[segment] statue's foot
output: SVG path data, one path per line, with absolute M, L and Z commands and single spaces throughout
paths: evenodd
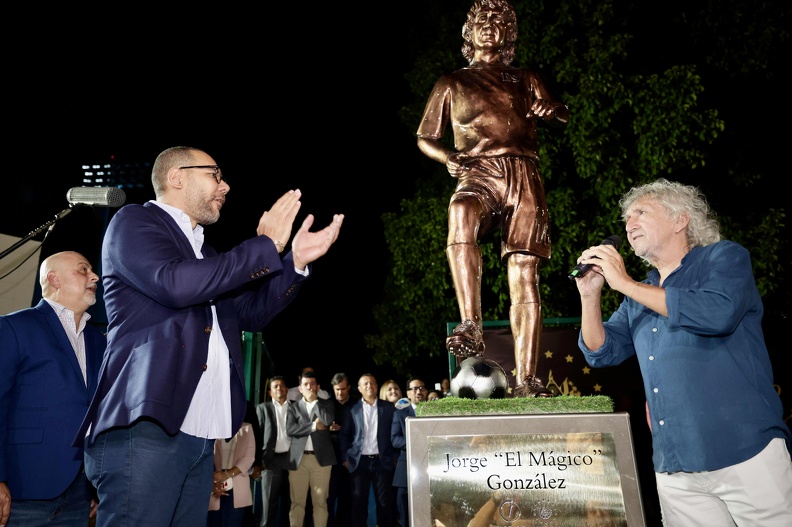
M 474 356 L 479 356 L 483 355 L 485 348 L 482 330 L 480 326 L 472 320 L 467 319 L 455 327 L 451 335 L 447 337 L 446 342 L 447 350 L 458 358 L 462 359 Z
M 551 391 L 544 386 L 540 379 L 534 376 L 526 376 L 523 383 L 517 385 L 513 393 L 513 397 L 528 397 L 539 398 L 552 397 L 553 395 Z

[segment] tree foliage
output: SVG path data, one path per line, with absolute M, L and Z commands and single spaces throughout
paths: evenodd
M 617 202 L 630 187 L 661 177 L 700 186 L 720 214 L 724 235 L 747 246 L 752 251 L 760 293 L 774 299 L 783 287 L 783 267 L 787 264 L 783 202 L 773 203 L 752 212 L 744 206 L 751 198 L 766 203 L 763 193 L 772 192 L 772 159 L 748 163 L 758 137 L 747 137 L 742 127 L 746 119 L 734 107 L 743 97 L 729 89 L 749 82 L 768 87 L 789 39 L 784 24 L 790 9 L 780 1 L 756 4 L 735 1 L 701 6 L 667 3 L 657 7 L 612 0 L 562 0 L 546 3 L 539 0 L 513 0 L 520 28 L 514 65 L 538 69 L 570 108 L 571 122 L 562 130 L 539 128 L 540 170 L 545 183 L 552 224 L 553 256 L 539 268 L 544 317 L 578 317 L 579 301 L 576 287 L 565 276 L 582 250 L 624 230 Z M 392 258 L 385 299 L 374 310 L 379 334 L 366 336 L 366 345 L 374 351 L 374 360 L 408 372 L 416 358 L 444 356 L 445 323 L 458 320 L 459 315 L 445 255 L 448 201 L 455 182 L 441 165 L 428 161 L 422 168 L 425 174 L 413 196 L 402 201 L 399 212 L 384 214 L 385 235 Z M 402 120 L 414 134 L 433 83 L 442 74 L 463 67 L 461 30 L 470 2 L 427 1 L 424 23 L 435 22 L 435 31 L 417 30 L 415 66 L 407 75 L 415 101 L 402 109 Z M 505 267 L 498 259 L 498 232 L 480 241 L 484 256 L 483 305 L 485 320 L 507 320 L 509 303 Z M 639 280 L 647 272 L 642 263 L 622 246 L 630 274 Z M 614 292 L 603 294 L 605 314 L 615 310 L 622 298 Z M 778 299 L 780 312 L 788 314 L 788 294 Z M 739 26 L 740 39 L 730 35 Z M 733 185 L 732 192 L 724 192 L 723 185 Z

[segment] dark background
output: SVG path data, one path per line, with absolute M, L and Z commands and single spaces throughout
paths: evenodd
M 4 203 L 0 210 L 0 233 L 23 237 L 68 207 L 66 191 L 81 184 L 83 163 L 137 164 L 147 174 L 156 155 L 169 146 L 186 145 L 203 148 L 219 162 L 232 187 L 219 222 L 206 228 L 206 241 L 222 252 L 254 235 L 259 216 L 285 191 L 298 187 L 304 192 L 297 227 L 308 212 L 316 215 L 316 227 L 325 226 L 336 212 L 347 215 L 340 237 L 329 253 L 314 265 L 314 273 L 293 303 L 262 334 L 277 373 L 285 374 L 290 387 L 303 366 L 312 365 L 326 390 L 333 372 L 345 371 L 353 378 L 372 371 L 381 384 L 389 377 L 406 384 L 388 365 L 375 365 L 362 337 L 375 331 L 371 308 L 382 300 L 389 255 L 383 236 L 382 213 L 395 211 L 427 174 L 426 161 L 415 145 L 414 128 L 400 122 L 398 110 L 414 101 L 404 76 L 437 26 L 423 0 L 396 4 L 269 4 L 249 12 L 238 6 L 190 6 L 177 13 L 102 7 L 81 13 L 78 6 L 37 8 L 39 13 L 17 13 L 8 21 L 14 40 L 6 39 L 2 107 L 4 176 L 0 182 Z M 736 103 L 725 109 L 727 119 L 746 123 L 740 133 L 767 137 L 753 161 L 777 159 L 775 172 L 762 175 L 781 184 L 786 168 L 783 128 L 788 120 L 787 81 L 778 78 L 767 91 L 757 92 L 749 85 L 709 82 Z M 79 207 L 58 223 L 33 259 L 67 249 L 84 253 L 98 270 L 103 230 L 115 209 Z M 618 409 L 630 408 L 643 484 L 652 485 L 649 438 L 640 411 L 642 404 L 634 363 L 598 375 L 625 375 L 610 385 Z M 647 57 L 674 44 L 675 34 L 653 20 L 646 33 Z M 421 374 L 430 385 L 449 374 L 446 360 L 427 359 Z M 138 188 L 125 188 L 128 203 L 141 203 L 154 197 L 147 176 Z M 784 343 L 781 324 L 766 327 L 768 342 Z M 786 192 L 778 192 L 751 206 L 785 203 Z M 783 345 L 770 347 L 777 378 Z M 744 199 L 724 185 L 716 199 Z M 657 516 L 651 491 L 645 494 L 648 517 Z M 469 0 L 441 0 L 454 8 L 471 5 Z M 104 314 L 96 308 L 94 321 L 104 321 Z M 674 9 L 667 2 L 657 9 Z M 734 159 L 720 160 L 727 168 Z M 580 309 L 570 305 L 570 316 Z
M 187 145 L 205 149 L 222 167 L 232 187 L 219 222 L 206 229 L 206 242 L 223 251 L 254 235 L 259 216 L 284 192 L 297 187 L 304 193 L 295 231 L 307 213 L 316 215 L 315 227 L 324 227 L 336 212 L 347 215 L 339 239 L 328 254 L 314 265 L 314 274 L 293 304 L 265 330 L 265 343 L 278 369 L 293 385 L 302 366 L 313 365 L 324 388 L 337 370 L 354 376 L 373 371 L 380 382 L 397 375 L 387 366 L 374 365 L 362 337 L 373 330 L 372 306 L 381 300 L 387 257 L 381 213 L 398 210 L 399 200 L 409 196 L 421 175 L 416 166 L 419 155 L 412 130 L 400 123 L 397 113 L 408 94 L 404 73 L 412 62 L 412 53 L 404 44 L 400 17 L 383 17 L 372 24 L 352 25 L 347 11 L 313 5 L 311 17 L 281 11 L 268 15 L 273 27 L 239 17 L 230 25 L 205 13 L 201 20 L 181 20 L 171 25 L 153 15 L 149 23 L 131 30 L 103 25 L 96 28 L 39 27 L 37 34 L 49 44 L 44 54 L 22 45 L 7 71 L 9 94 L 3 111 L 5 176 L 2 183 L 6 202 L 0 211 L 0 233 L 23 237 L 68 207 L 66 191 L 81 184 L 83 163 L 149 164 L 140 189 L 125 188 L 128 204 L 153 199 L 148 173 L 157 154 L 168 146 Z M 59 221 L 35 258 L 66 249 L 81 251 L 98 269 L 103 229 L 116 209 L 79 207 Z M 439 382 L 448 370 L 446 360 L 426 364 L 427 383 Z M 376 61 L 347 48 L 354 42 Z M 92 311 L 97 322 L 105 318 L 98 308 Z
M 342 370 L 354 376 L 371 370 L 381 382 L 392 377 L 405 384 L 387 365 L 374 365 L 362 335 L 375 332 L 371 308 L 382 300 L 389 255 L 383 236 L 382 213 L 399 211 L 399 201 L 411 195 L 430 169 L 415 145 L 414 128 L 400 121 L 399 110 L 416 101 L 404 77 L 438 29 L 437 5 L 464 13 L 470 0 L 412 0 L 392 6 L 309 4 L 277 5 L 255 14 L 222 5 L 177 12 L 114 9 L 20 14 L 13 23 L 23 37 L 7 43 L 2 113 L 4 177 L 1 181 L 5 203 L 0 209 L 0 233 L 23 237 L 68 207 L 66 191 L 81 184 L 83 163 L 138 164 L 146 175 L 158 152 L 175 144 L 205 148 L 222 167 L 232 187 L 219 222 L 206 229 L 207 242 L 223 251 L 254 235 L 258 218 L 283 192 L 296 187 L 304 191 L 298 225 L 308 212 L 316 215 L 316 227 L 325 226 L 336 212 L 347 215 L 338 243 L 314 266 L 314 273 L 297 298 L 264 332 L 265 342 L 279 372 L 294 380 L 302 366 L 313 365 L 326 388 L 333 373 Z M 755 158 L 778 168 L 762 176 L 780 184 L 785 167 L 782 127 L 788 115 L 786 81 L 777 76 L 768 93 L 708 78 L 708 91 L 728 95 L 729 121 L 743 115 L 741 135 L 768 138 Z M 41 248 L 41 256 L 67 249 L 82 251 L 98 268 L 103 227 L 116 209 L 81 207 L 59 222 Z M 640 60 L 656 60 L 658 49 L 669 49 L 683 40 L 658 27 L 642 37 L 648 42 Z M 447 360 L 427 359 L 422 374 L 431 385 L 448 374 Z M 137 189 L 125 188 L 128 204 L 153 198 L 147 174 Z M 784 202 L 785 193 L 776 191 L 755 206 Z M 718 193 L 742 197 L 725 185 Z M 769 327 L 774 343 L 783 328 Z M 570 317 L 580 310 L 576 304 L 569 309 Z M 448 321 L 437 321 L 444 330 Z

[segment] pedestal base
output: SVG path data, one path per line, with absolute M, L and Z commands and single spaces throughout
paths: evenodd
M 409 496 L 411 525 L 488 527 L 494 525 L 561 527 L 597 526 L 602 527 L 619 526 L 642 527 L 646 526 L 636 469 L 628 413 L 592 414 L 514 415 L 488 415 L 457 417 L 417 417 L 407 419 Z

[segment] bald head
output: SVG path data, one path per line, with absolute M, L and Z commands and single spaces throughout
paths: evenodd
M 90 306 L 95 304 L 97 284 L 99 278 L 86 258 L 79 253 L 71 251 L 65 251 L 51 255 L 40 264 L 39 279 L 43 297 L 56 302 L 70 309 L 77 315 L 81 316 Z

